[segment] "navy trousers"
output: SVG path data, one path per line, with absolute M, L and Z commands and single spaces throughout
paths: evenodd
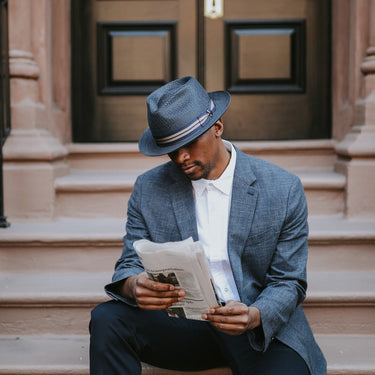
M 250 346 L 246 334 L 235 336 L 224 334 L 217 330 L 208 323 L 203 321 L 188 320 L 170 317 L 163 311 L 149 311 L 130 306 L 124 303 L 115 301 L 109 301 L 99 305 L 92 311 L 90 326 L 90 375 L 141 375 L 141 362 L 148 363 L 157 367 L 175 370 L 188 371 L 200 370 L 224 366 L 230 366 L 234 375 L 308 375 L 309 371 L 304 361 L 295 351 L 275 339 L 265 353 L 254 351 Z

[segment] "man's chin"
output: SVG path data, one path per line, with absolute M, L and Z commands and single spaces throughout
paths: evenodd
M 202 178 L 204 173 L 203 173 L 201 168 L 197 165 L 196 165 L 192 167 L 181 171 L 190 179 L 193 180 L 198 180 Z
M 196 173 L 185 173 L 184 171 L 184 173 L 186 176 L 187 177 L 191 180 L 198 180 L 202 177 Z
M 199 180 L 203 177 L 197 177 L 193 176 L 195 177 L 189 176 L 187 176 L 189 179 L 193 181 Z
M 185 174 L 189 179 L 194 181 L 197 180 L 204 178 L 204 173 L 203 173 L 200 171 L 196 171 L 192 173 L 185 173 Z

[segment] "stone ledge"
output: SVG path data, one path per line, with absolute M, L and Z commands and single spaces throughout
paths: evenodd
M 13 375 L 44 374 L 53 375 L 72 374 L 79 375 L 88 374 L 88 353 L 89 341 L 86 335 L 47 335 L 43 336 L 0 336 L 0 374 Z M 375 350 L 375 335 L 316 335 L 317 340 L 326 356 L 328 364 L 328 375 L 366 375 L 375 373 L 375 359 L 373 354 Z M 195 372 L 173 372 L 159 369 L 148 365 L 143 365 L 143 375 L 167 375 L 171 374 L 198 375 L 226 375 L 231 373 L 227 370 L 214 370 Z
M 233 142 L 239 149 L 246 153 L 263 158 L 269 161 L 288 169 L 295 167 L 305 167 L 318 168 L 333 167 L 336 157 L 335 149 L 336 141 L 330 139 L 326 140 L 321 140 L 272 141 Z M 106 169 L 125 169 L 137 167 L 147 169 L 169 160 L 168 156 L 154 157 L 147 157 L 140 153 L 136 142 L 130 142 L 126 143 L 75 143 L 66 145 L 69 155 L 69 163 L 73 168 Z
M 2 288 L 0 292 L 0 306 L 36 306 L 40 304 L 44 306 L 89 305 L 100 303 L 108 299 L 103 290 L 104 285 L 111 280 L 112 272 L 57 272 L 33 273 L 29 272 L 19 273 L 4 273 L 0 274 L 0 284 Z M 308 272 L 308 282 L 309 286 L 306 300 L 303 305 L 310 306 L 332 305 L 367 306 L 375 306 L 375 291 L 373 287 L 375 283 L 375 273 L 371 271 L 338 271 L 328 272 Z
M 115 170 L 87 169 L 72 169 L 68 175 L 57 178 L 54 182 L 56 197 L 55 202 L 56 216 L 89 218 L 95 216 L 100 212 L 101 217 L 123 217 L 126 210 L 126 205 L 133 188 L 137 176 L 141 174 L 144 170 L 136 169 L 138 165 L 131 165 L 128 170 Z M 336 173 L 331 169 L 303 168 L 294 171 L 300 178 L 305 189 L 309 209 L 311 214 L 335 214 L 342 213 L 344 209 L 344 195 L 346 184 L 346 180 L 344 175 Z
M 55 187 L 57 192 L 75 192 L 119 191 L 132 191 L 137 176 L 144 172 L 143 170 L 128 170 L 124 171 L 112 170 L 73 170 L 68 175 L 55 179 Z M 331 189 L 342 190 L 345 188 L 346 180 L 344 175 L 337 173 L 332 170 L 316 170 L 295 170 L 294 173 L 299 176 L 305 189 L 312 189 L 316 190 L 323 189 Z
M 108 192 L 117 191 L 132 192 L 136 177 L 142 173 L 142 171 L 124 171 L 119 173 L 119 171 L 94 171 L 86 170 L 80 171 L 76 170 L 72 170 L 68 175 L 55 179 L 55 186 L 56 192 Z
M 232 141 L 236 146 L 243 151 L 249 152 L 254 151 L 271 151 L 284 152 L 314 150 L 334 150 L 337 141 L 330 139 L 323 139 L 321 140 L 306 140 L 284 141 Z M 68 150 L 70 155 L 79 154 L 115 153 L 136 153 L 142 155 L 139 151 L 137 142 L 119 142 L 117 143 L 72 143 L 67 145 Z
M 0 229 L 0 248 L 5 247 L 26 244 L 29 246 L 76 246 L 90 243 L 99 246 L 104 246 L 112 244 L 118 246 L 122 246 L 122 238 L 124 234 L 125 222 L 125 218 L 76 219 L 70 218 L 62 218 L 52 221 L 32 221 L 34 222 L 23 221 L 13 222 L 9 217 L 8 219 L 11 223 L 11 227 Z M 310 233 L 308 242 L 312 244 L 329 242 L 336 243 L 340 243 L 348 241 L 352 243 L 373 243 L 375 240 L 375 219 L 346 219 L 340 215 L 326 215 L 318 216 L 310 215 L 309 220 Z

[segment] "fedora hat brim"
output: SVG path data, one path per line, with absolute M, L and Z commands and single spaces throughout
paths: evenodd
M 230 101 L 230 94 L 226 91 L 215 91 L 208 93 L 209 97 L 213 100 L 216 108 L 210 120 L 203 125 L 199 130 L 172 145 L 165 146 L 157 144 L 153 136 L 149 127 L 146 129 L 140 138 L 138 145 L 140 150 L 144 155 L 149 156 L 159 156 L 167 154 L 172 152 L 178 149 L 191 142 L 207 131 L 210 127 L 214 125 L 226 111 L 229 105 Z

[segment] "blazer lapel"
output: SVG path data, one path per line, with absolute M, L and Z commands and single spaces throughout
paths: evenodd
M 237 149 L 237 158 L 233 182 L 231 204 L 228 228 L 228 253 L 237 287 L 240 295 L 242 298 L 242 291 L 239 289 L 242 284 L 242 264 L 241 259 L 244 246 L 249 234 L 253 219 L 258 197 L 258 190 L 253 185 L 256 179 L 251 167 L 250 158 Z
M 172 186 L 171 195 L 172 204 L 176 221 L 182 240 L 192 236 L 194 241 L 198 241 L 198 233 L 196 221 L 195 209 L 195 205 L 192 186 L 190 180 L 183 175 L 180 174 L 175 180 Z M 179 171 L 175 172 L 179 174 Z
M 228 227 L 228 253 L 237 287 L 242 298 L 242 292 L 240 288 L 242 284 L 242 269 L 241 258 L 245 242 L 248 237 L 252 222 L 256 206 L 258 195 L 258 190 L 253 185 L 256 179 L 251 167 L 251 162 L 248 156 L 236 149 L 237 154 L 237 158 L 233 182 L 231 204 Z M 195 242 L 199 239 L 196 221 L 194 197 L 191 182 L 175 168 L 173 175 L 174 182 L 171 185 L 171 200 L 178 229 L 182 240 L 192 236 Z

